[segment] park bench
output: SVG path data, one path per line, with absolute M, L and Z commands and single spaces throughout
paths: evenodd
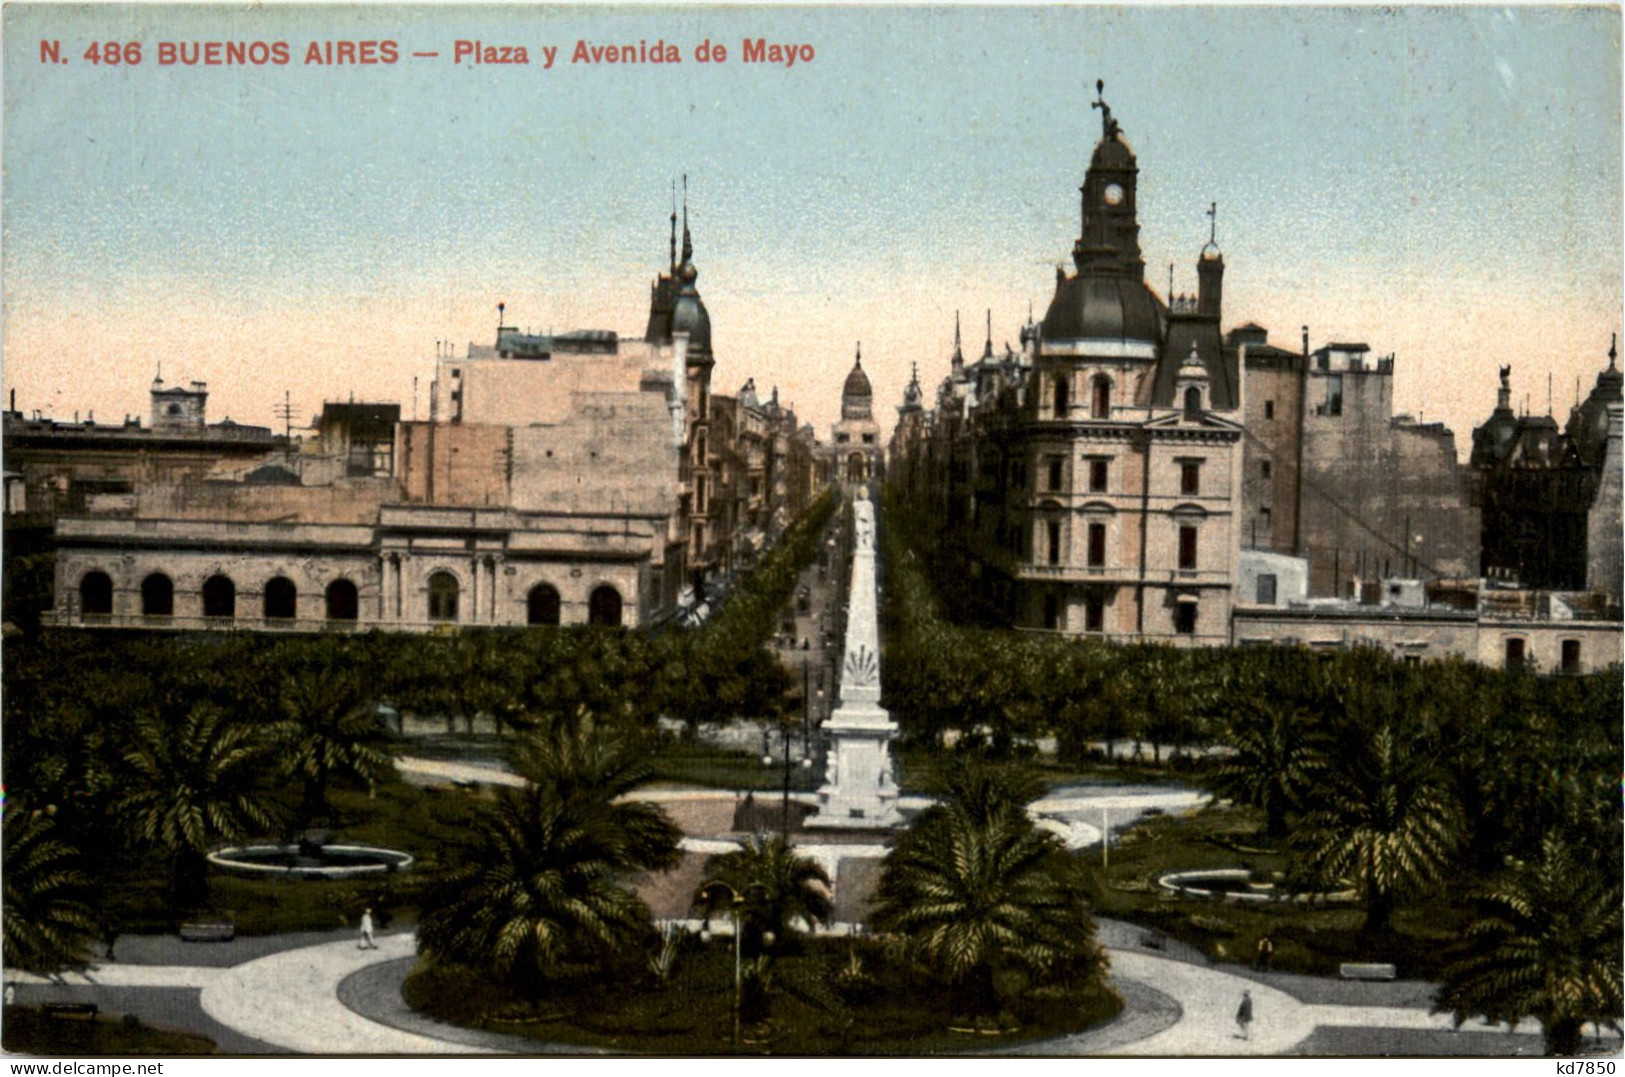
M 1342 963 L 1339 970 L 1341 978 L 1346 980 L 1391 981 L 1396 978 L 1396 967 L 1390 963 Z
M 186 922 L 180 926 L 179 935 L 183 942 L 229 942 L 235 937 L 235 925 L 229 921 Z
M 55 1019 L 88 1020 L 94 1019 L 98 1015 L 99 1009 L 97 1003 L 77 1002 L 47 1002 L 42 1005 L 43 1013 L 48 1017 Z

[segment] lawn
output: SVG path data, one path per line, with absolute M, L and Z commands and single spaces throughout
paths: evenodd
M 737 1053 L 755 1055 L 911 1055 L 970 1052 L 1076 1032 L 1111 1018 L 1121 1009 L 1121 999 L 1104 986 L 1068 994 L 1034 992 L 1009 1000 L 1000 1015 L 976 1020 L 951 1015 L 940 986 L 918 971 L 891 964 L 876 944 L 835 939 L 808 940 L 801 952 L 776 958 L 766 976 L 766 1002 L 747 987 L 747 1006 Z M 541 1001 L 526 1000 L 466 969 L 419 963 L 402 991 L 411 1007 L 441 1021 L 536 1039 L 541 1042 L 660 1055 L 712 1055 L 733 1053 L 733 952 L 726 937 L 706 943 L 689 935 L 664 983 L 648 968 L 629 968 Z
M 1419 903 L 1400 906 L 1388 935 L 1370 940 L 1359 935 L 1366 914 L 1363 905 L 1235 904 L 1174 895 L 1158 887 L 1158 879 L 1167 872 L 1211 868 L 1246 868 L 1260 876 L 1284 875 L 1292 865 L 1293 853 L 1284 846 L 1273 850 L 1265 848 L 1262 813 L 1250 808 L 1210 807 L 1182 815 L 1151 816 L 1127 831 L 1110 851 L 1107 884 L 1096 897 L 1098 914 L 1143 925 L 1195 946 L 1216 961 L 1251 963 L 1260 936 L 1268 932 L 1274 946 L 1273 969 L 1334 977 L 1343 961 L 1395 963 L 1400 979 L 1437 979 L 1463 937 L 1469 913 L 1465 901 L 1452 901 L 1448 892 Z
M 60 1017 L 47 1014 L 42 1006 L 14 1005 L 3 1008 L 3 1046 L 7 1053 L 51 1057 L 74 1056 L 118 1056 L 137 1057 L 207 1055 L 216 1053 L 216 1044 L 205 1036 L 171 1029 L 149 1027 L 132 1015 L 120 1017 Z

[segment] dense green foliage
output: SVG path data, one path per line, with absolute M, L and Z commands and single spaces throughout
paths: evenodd
M 788 945 L 798 923 L 811 927 L 828 921 L 833 908 L 830 896 L 832 881 L 823 867 L 801 854 L 779 834 L 750 836 L 739 850 L 712 856 L 705 865 L 705 883 L 696 896 L 696 904 L 703 908 L 707 917 L 731 914 L 730 901 L 737 897 L 746 952 L 754 954 Z M 723 883 L 727 889 L 715 887 L 713 883 Z
M 59 837 L 51 815 L 42 810 L 30 811 L 15 802 L 6 805 L 3 828 L 3 946 L 0 957 L 6 967 L 36 973 L 50 973 L 86 965 L 97 924 L 89 904 L 92 891 L 79 854 Z

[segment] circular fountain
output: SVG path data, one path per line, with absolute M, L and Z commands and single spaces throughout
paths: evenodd
M 1158 884 L 1164 889 L 1183 896 L 1227 903 L 1258 903 L 1287 902 L 1303 904 L 1346 903 L 1356 900 L 1355 891 L 1323 892 L 1293 892 L 1277 886 L 1277 880 L 1259 876 L 1245 868 L 1184 871 L 1166 874 L 1158 878 Z
M 410 868 L 414 860 L 411 855 L 400 851 L 370 846 L 331 843 L 331 834 L 323 830 L 309 830 L 294 844 L 265 844 L 226 847 L 208 854 L 207 860 L 219 870 L 246 877 L 319 880 L 339 880 L 379 874 L 390 874 Z

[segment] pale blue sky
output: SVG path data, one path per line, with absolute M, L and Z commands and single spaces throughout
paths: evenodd
M 1462 443 L 1493 402 L 1496 364 L 1512 362 L 1516 388 L 1543 411 L 1550 369 L 1559 417 L 1600 368 L 1621 307 L 1620 14 L 1606 9 L 910 9 L 168 8 L 6 8 L 4 156 L 5 383 L 25 409 L 142 413 L 151 372 L 210 381 L 212 416 L 266 423 L 286 387 L 307 414 L 326 396 L 410 400 L 414 374 L 427 386 L 436 339 L 488 339 L 500 299 L 523 326 L 642 331 L 649 279 L 665 262 L 668 179 L 687 171 L 702 292 L 714 317 L 718 392 L 775 383 L 826 431 L 859 338 L 888 424 L 912 360 L 932 382 L 944 373 L 956 307 L 976 344 L 989 306 L 997 342 L 1014 341 L 1030 300 L 1041 314 L 1077 229 L 1077 190 L 1100 124 L 1088 106 L 1097 77 L 1139 158 L 1142 238 L 1153 286 L 1190 289 L 1212 199 L 1227 261 L 1226 326 L 1257 319 L 1288 345 L 1307 322 L 1315 343 L 1353 337 L 1398 354 L 1397 404 L 1452 423 Z M 159 40 L 288 40 L 294 61 L 282 68 L 159 68 Z M 443 57 L 354 70 L 303 65 L 306 42 L 341 37 L 387 38 Z M 681 45 L 684 64 L 587 68 L 565 62 L 578 37 L 605 44 L 661 39 Z M 561 48 L 554 69 L 452 66 L 455 39 Z M 813 44 L 817 59 L 785 71 L 740 63 L 744 36 Z M 112 38 L 145 43 L 138 69 L 84 64 L 84 45 Z M 709 37 L 730 47 L 727 65 L 694 64 L 692 46 Z M 61 39 L 68 65 L 40 64 L 39 39 Z

